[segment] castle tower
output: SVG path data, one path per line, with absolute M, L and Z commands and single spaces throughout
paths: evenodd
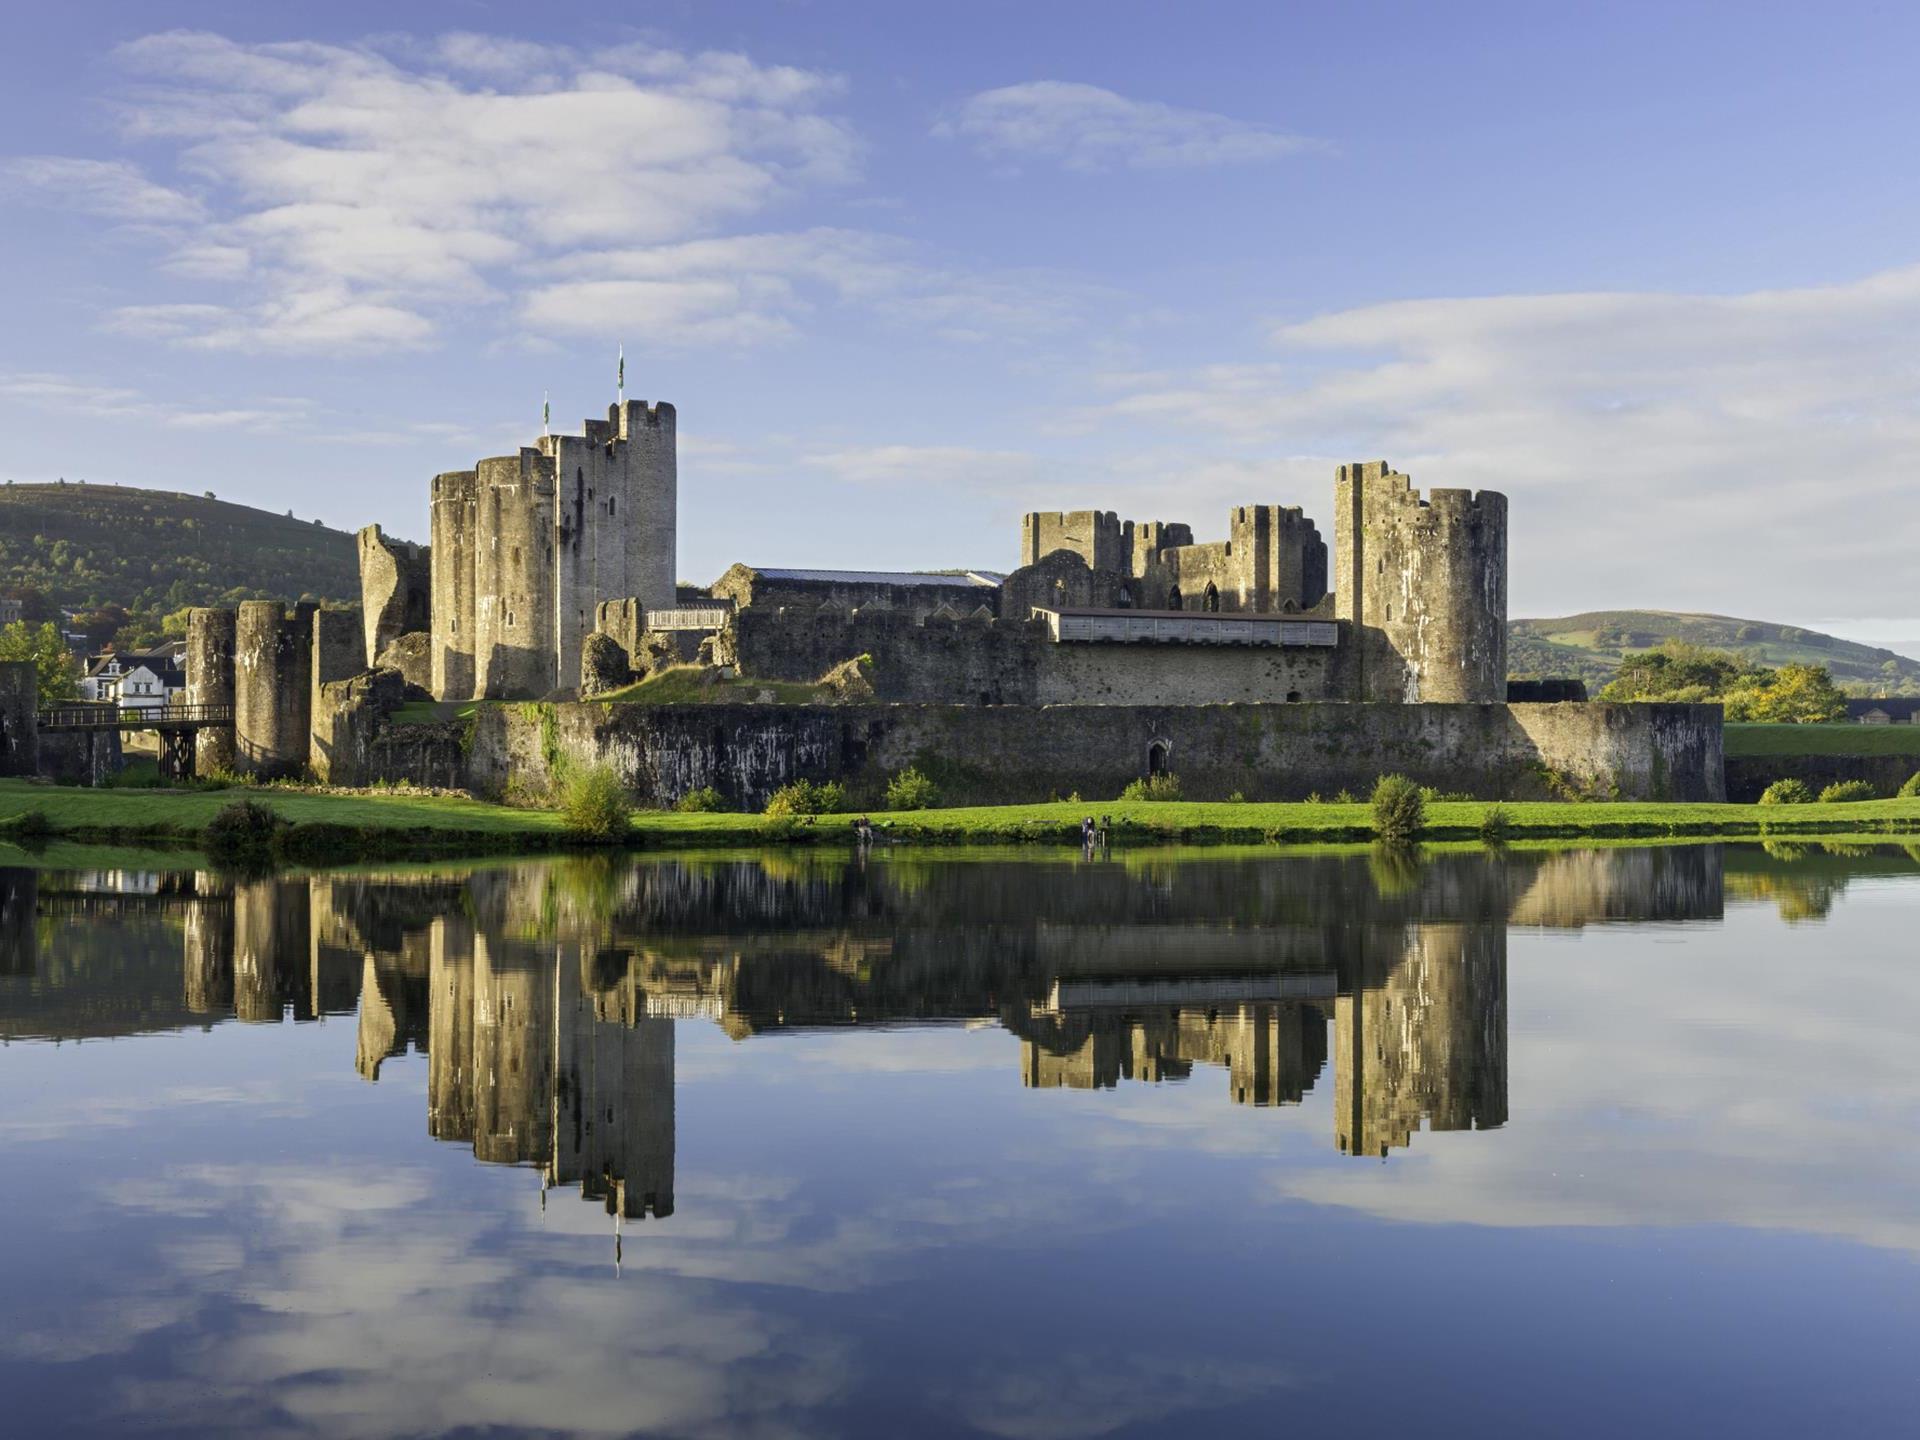
M 301 775 L 309 762 L 312 643 L 317 605 L 302 602 L 290 611 L 278 601 L 247 601 L 238 606 L 235 624 L 234 662 L 235 764 L 240 771 L 270 779 Z
M 196 608 L 189 612 L 187 640 L 185 702 L 190 705 L 235 705 L 235 674 L 236 612 L 230 609 Z M 196 734 L 196 774 L 206 776 L 235 769 L 235 732 L 230 726 L 201 728 Z
M 1114 512 L 1086 511 L 1066 512 L 1030 512 L 1022 516 L 1019 565 L 1033 565 L 1056 551 L 1068 551 L 1082 556 L 1090 569 L 1128 574 L 1132 550 L 1132 523 L 1123 524 Z
M 552 649 L 554 602 L 554 487 L 552 459 L 537 450 L 524 447 L 517 455 L 481 460 L 476 470 L 478 541 L 474 554 L 474 697 L 538 698 L 560 684 Z
M 1336 477 L 1335 584 L 1337 617 L 1351 622 L 1354 699 L 1373 701 L 1498 703 L 1506 696 L 1507 497 L 1494 491 L 1436 490 L 1423 500 L 1407 478 L 1382 461 L 1340 466 Z
M 431 585 L 431 548 L 386 537 L 377 523 L 362 528 L 357 534 L 365 644 L 365 665 L 373 666 L 382 653 L 404 633 L 427 631 L 430 626 Z
M 478 511 L 476 473 L 470 470 L 438 474 L 430 485 L 431 691 L 437 700 L 466 700 L 474 695 L 474 593 Z

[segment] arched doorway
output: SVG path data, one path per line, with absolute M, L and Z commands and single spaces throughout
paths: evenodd
M 1202 599 L 1202 610 L 1209 613 L 1218 613 L 1220 609 L 1220 596 L 1216 585 L 1210 582 L 1206 587 Z
M 1163 775 L 1169 772 L 1171 746 L 1169 742 L 1162 740 L 1155 740 L 1149 743 L 1147 754 L 1147 772 L 1149 777 Z
M 1183 610 L 1183 598 L 1179 587 L 1177 584 L 1170 587 L 1167 604 L 1168 610 Z

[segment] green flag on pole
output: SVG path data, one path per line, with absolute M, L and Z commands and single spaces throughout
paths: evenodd
M 543 435 L 550 435 L 550 400 L 547 394 L 543 391 Z
M 617 370 L 617 389 L 620 400 L 624 402 L 624 344 L 620 343 Z

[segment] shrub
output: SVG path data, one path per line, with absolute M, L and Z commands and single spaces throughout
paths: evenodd
M 1357 798 L 1350 789 L 1342 788 L 1333 796 L 1333 803 L 1340 804 L 1349 804 L 1356 803 Z
M 895 774 L 887 783 L 885 795 L 888 810 L 914 810 L 930 808 L 937 804 L 939 796 L 938 788 L 934 781 L 917 768 L 911 766 Z
M 626 836 L 630 824 L 631 806 L 623 784 L 611 766 L 599 764 L 572 768 L 563 780 L 560 810 L 567 833 L 575 838 L 601 843 L 616 841 Z
M 1227 803 L 1234 804 L 1242 804 L 1246 803 L 1246 798 L 1243 791 L 1239 790 L 1234 790 L 1227 798 Z
M 1897 793 L 1900 798 L 1920 798 L 1920 770 L 1913 774 L 1899 788 Z
M 1819 794 L 1819 803 L 1845 803 L 1877 799 L 1876 792 L 1870 783 L 1859 780 L 1846 780 L 1827 785 Z
M 1810 804 L 1814 798 L 1812 791 L 1802 780 L 1789 777 L 1772 782 L 1763 792 L 1759 800 L 1762 805 Z
M 675 809 L 682 813 L 715 813 L 725 810 L 725 800 L 713 786 L 703 786 L 690 791 L 677 802 Z
M 31 839 L 46 839 L 54 833 L 52 823 L 44 811 L 36 808 L 20 814 L 7 821 L 5 827 L 7 833 L 16 838 Z
M 1388 775 L 1378 779 L 1370 798 L 1374 831 L 1380 840 L 1392 843 L 1405 843 L 1417 838 L 1425 826 L 1425 801 L 1418 786 L 1404 776 Z
M 273 843 L 276 833 L 285 823 L 270 806 L 257 801 L 243 800 L 222 807 L 205 826 L 202 836 L 202 846 L 214 864 L 227 868 L 254 869 L 270 866 L 273 856 Z
M 1504 840 L 1511 830 L 1511 815 L 1504 805 L 1497 802 L 1490 805 L 1483 811 L 1479 825 L 1479 832 L 1483 841 L 1498 843 Z
M 1181 786 L 1177 776 L 1170 773 L 1161 773 L 1130 782 L 1123 790 L 1119 798 L 1123 801 L 1178 801 L 1181 797 Z
M 842 808 L 845 799 L 843 787 L 834 781 L 821 783 L 799 780 L 778 788 L 771 797 L 763 813 L 768 817 L 776 819 L 832 813 Z

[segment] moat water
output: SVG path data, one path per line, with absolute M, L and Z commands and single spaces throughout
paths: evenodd
M 1024 1440 L 1160 1434 L 1881 1434 L 1911 1428 L 1920 1387 L 1920 848 L 1816 844 L 1292 857 L 1253 851 L 712 856 L 451 866 L 238 881 L 183 870 L 0 868 L 0 1430 L 10 1435 L 992 1435 Z

